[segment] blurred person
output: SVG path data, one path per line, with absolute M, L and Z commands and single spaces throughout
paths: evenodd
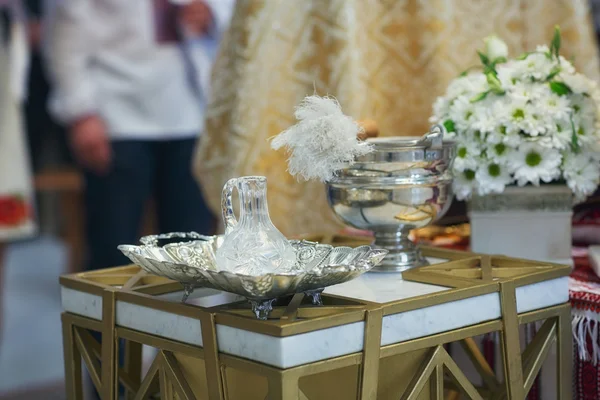
M 468 67 L 479 63 L 475 50 L 483 46 L 482 38 L 494 33 L 506 41 L 512 54 L 516 55 L 547 41 L 556 25 L 561 25 L 564 56 L 576 55 L 575 64 L 579 71 L 592 78 L 599 78 L 598 58 L 588 2 L 575 0 L 510 0 L 482 1 L 478 0 L 414 1 L 315 0 L 295 1 L 248 0 L 239 3 L 215 64 L 212 102 L 208 105 L 205 137 L 199 144 L 195 162 L 196 176 L 203 186 L 207 202 L 216 213 L 220 208 L 220 189 L 228 178 L 247 175 L 265 175 L 269 180 L 269 211 L 273 222 L 286 235 L 320 232 L 325 233 L 339 232 L 341 226 L 329 209 L 323 184 L 316 182 L 299 182 L 287 172 L 286 153 L 271 151 L 268 139 L 295 124 L 294 108 L 305 96 L 313 93 L 334 95 L 339 101 L 345 114 L 357 119 L 370 118 L 377 122 L 381 136 L 419 136 L 429 130 L 428 122 L 435 98 L 445 92 L 448 83 Z
M 89 268 L 94 269 L 124 264 L 128 262 L 117 249 L 118 244 L 137 242 L 145 203 L 153 195 L 157 202 L 158 227 L 161 232 L 192 231 L 208 234 L 213 228 L 214 217 L 205 204 L 199 188 L 191 174 L 191 161 L 195 140 L 203 128 L 204 100 L 208 91 L 209 76 L 216 42 L 228 24 L 234 0 L 51 0 L 47 29 L 47 59 L 53 87 L 49 109 L 68 129 L 68 139 L 75 159 L 84 168 L 87 241 L 90 255 Z
M 30 154 L 34 173 L 38 172 L 49 164 L 64 166 L 72 163 L 64 129 L 50 114 L 47 107 L 50 92 L 50 88 L 42 54 L 42 45 L 43 27 L 45 16 L 44 0 L 23 0 L 25 5 L 27 17 L 27 26 L 30 50 L 30 63 L 28 81 L 28 96 L 25 105 L 25 113 L 27 133 Z
M 29 162 L 22 120 L 22 107 L 26 94 L 26 78 L 28 66 L 28 51 L 25 14 L 20 0 L 0 0 L 0 336 L 2 332 L 2 298 L 3 258 L 6 242 L 32 237 L 36 231 L 31 202 L 33 195 Z

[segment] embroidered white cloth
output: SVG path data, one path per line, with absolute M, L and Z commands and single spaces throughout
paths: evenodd
M 569 289 L 572 308 L 572 320 L 573 336 L 574 340 L 577 345 L 579 358 L 584 361 L 589 361 L 596 365 L 600 359 L 600 343 L 598 339 L 598 332 L 600 321 L 600 283 L 591 270 L 579 270 L 577 269 L 572 272 L 569 282 Z
M 18 18 L 18 8 L 21 2 L 17 0 L 12 1 L 2 0 L 0 7 L 7 7 L 11 14 L 11 27 L 1 26 L 4 22 L 0 20 L 0 32 L 11 32 L 9 37 L 4 37 L 0 34 L 0 242 L 28 237 L 36 233 L 36 225 L 34 221 L 32 204 L 33 192 L 31 181 L 31 175 L 22 122 L 21 107 L 24 96 L 24 85 L 27 68 L 26 60 L 28 51 L 24 24 L 22 19 Z

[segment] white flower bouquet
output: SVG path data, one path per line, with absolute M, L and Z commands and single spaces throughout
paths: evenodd
M 542 46 L 515 59 L 508 60 L 508 49 L 506 44 L 496 37 L 486 38 L 486 53 L 479 52 L 482 68 L 468 70 L 450 83 L 444 96 L 438 98 L 434 104 L 431 122 L 444 125 L 449 135 L 457 141 L 457 156 L 454 164 L 456 197 L 467 200 L 473 193 L 480 195 L 502 192 L 507 185 L 537 185 L 541 183 L 564 182 L 573 192 L 575 199 L 581 201 L 594 192 L 600 181 L 600 142 L 599 115 L 600 95 L 595 82 L 576 72 L 572 64 L 560 55 L 560 32 L 557 27 L 550 46 Z

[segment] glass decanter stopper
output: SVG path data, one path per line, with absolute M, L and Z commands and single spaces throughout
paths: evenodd
M 273 225 L 268 212 L 266 192 L 267 177 L 255 176 L 230 179 L 225 185 L 222 194 L 222 210 L 225 227 L 225 235 L 222 245 L 217 249 L 216 259 L 218 267 L 238 274 L 251 275 L 259 275 L 276 272 L 288 272 L 293 269 L 296 256 L 295 251 L 283 234 Z M 232 194 L 235 187 L 238 191 L 240 202 L 240 212 L 239 221 L 236 219 L 232 205 Z

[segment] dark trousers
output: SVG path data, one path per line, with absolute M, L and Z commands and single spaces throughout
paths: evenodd
M 192 158 L 196 139 L 184 139 L 164 141 L 113 141 L 112 146 L 113 153 L 112 166 L 107 175 L 98 175 L 88 171 L 85 175 L 86 185 L 87 241 L 89 248 L 88 270 L 123 265 L 131 262 L 116 249 L 119 244 L 138 244 L 143 213 L 148 199 L 154 196 L 157 206 L 158 228 L 161 233 L 195 231 L 202 234 L 212 234 L 214 227 L 214 217 L 208 209 L 191 171 Z
M 158 228 L 161 233 L 193 231 L 204 234 L 213 234 L 214 218 L 204 201 L 199 188 L 191 173 L 192 158 L 195 145 L 195 139 L 166 141 L 113 141 L 112 146 L 113 156 L 111 169 L 107 175 L 98 175 L 89 171 L 85 173 L 86 228 L 89 251 L 88 270 L 124 265 L 131 262 L 116 248 L 120 244 L 138 244 L 143 213 L 148 199 L 153 196 L 157 203 Z M 124 346 L 121 342 L 119 354 L 123 355 Z M 94 333 L 95 338 L 101 341 L 100 333 Z M 94 398 L 99 399 L 98 395 L 94 392 Z

